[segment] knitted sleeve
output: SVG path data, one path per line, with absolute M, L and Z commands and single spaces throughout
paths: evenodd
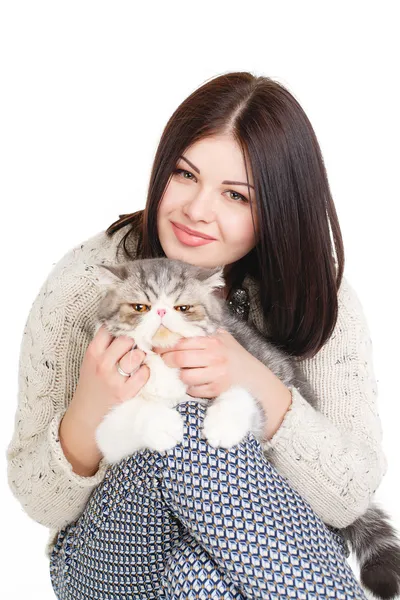
M 28 515 L 37 522 L 52 529 L 58 529 L 75 520 L 81 513 L 92 491 L 103 478 L 107 467 L 104 457 L 96 473 L 89 477 L 80 476 L 73 471 L 63 452 L 58 435 L 59 425 L 74 393 L 79 376 L 80 366 L 87 347 L 93 336 L 90 325 L 96 311 L 99 293 L 88 272 L 87 261 L 82 258 L 81 247 L 77 247 L 65 255 L 48 276 L 33 303 L 24 328 L 20 352 L 18 379 L 18 403 L 15 416 L 14 431 L 6 453 L 8 482 L 12 492 Z
M 309 503 L 318 516 L 326 523 L 337 528 L 346 527 L 364 513 L 387 470 L 387 460 L 382 448 L 382 430 L 377 404 L 377 386 L 373 366 L 372 342 L 363 309 L 357 295 L 347 280 L 343 278 L 338 297 L 339 303 L 338 319 L 334 330 L 329 340 L 313 358 L 299 361 L 297 367 L 310 384 L 317 400 L 317 406 L 311 406 L 295 387 L 290 388 L 292 393 L 292 404 L 285 416 L 280 427 L 271 439 L 262 445 L 267 458 L 290 483 Z

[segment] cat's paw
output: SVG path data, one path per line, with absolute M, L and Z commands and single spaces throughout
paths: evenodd
M 251 426 L 251 422 L 242 411 L 229 410 L 226 403 L 220 403 L 216 401 L 208 408 L 204 418 L 203 429 L 203 433 L 209 444 L 214 447 L 221 447 L 229 449 L 239 443 L 249 431 Z
M 141 402 L 141 398 L 137 398 L 137 403 L 131 399 L 120 405 L 115 407 L 107 413 L 95 431 L 95 437 L 97 445 L 100 450 L 109 464 L 113 464 L 130 455 L 143 447 L 140 428 L 135 426 L 137 422 L 137 409 Z
M 153 413 L 149 426 L 146 431 L 142 434 L 145 445 L 150 449 L 162 452 L 171 449 L 183 440 L 184 428 L 183 420 L 180 414 L 174 409 L 159 406 Z

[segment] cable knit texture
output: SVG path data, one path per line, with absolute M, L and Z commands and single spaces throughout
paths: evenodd
M 30 517 L 51 530 L 45 553 L 49 557 L 59 530 L 79 517 L 94 489 L 103 479 L 108 465 L 103 457 L 96 474 L 90 477 L 78 476 L 65 458 L 58 436 L 60 422 L 73 396 L 79 377 L 80 366 L 88 345 L 93 337 L 100 294 L 91 266 L 96 263 L 115 264 L 117 244 L 128 229 L 129 224 L 110 237 L 103 231 L 67 252 L 49 273 L 31 307 L 24 329 L 20 352 L 18 380 L 18 401 L 12 438 L 6 452 L 9 487 Z M 371 339 L 363 310 L 356 294 L 344 276 L 339 293 L 339 316 L 333 335 L 314 358 L 296 361 L 312 386 L 318 399 L 318 406 L 312 407 L 295 388 L 291 388 L 292 403 L 280 427 L 271 440 L 262 446 L 266 456 L 290 485 L 304 497 L 322 520 L 333 527 L 345 527 L 363 513 L 387 470 L 387 461 L 382 449 L 382 430 L 377 405 L 377 386 L 373 370 Z M 248 275 L 243 282 L 250 294 L 250 320 L 261 332 L 265 331 L 256 282 Z

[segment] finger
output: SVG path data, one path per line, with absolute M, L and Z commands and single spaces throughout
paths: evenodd
M 217 397 L 215 395 L 208 385 L 203 385 L 201 386 L 192 386 L 188 388 L 187 387 L 186 394 L 187 394 L 195 398 L 206 398 L 208 399 Z
M 135 346 L 135 342 L 132 337 L 123 335 L 124 336 L 118 336 L 113 339 L 111 343 L 105 351 L 102 358 L 103 366 L 108 370 L 115 369 L 116 363 L 120 360 Z
M 196 367 L 204 368 L 210 366 L 210 357 L 206 352 L 197 350 L 179 350 L 163 354 L 162 358 L 166 365 L 173 368 L 179 368 L 192 369 Z
M 119 361 L 120 368 L 127 373 L 132 373 L 140 367 L 146 356 L 145 352 L 139 349 L 130 349 Z M 116 363 L 116 368 L 118 365 L 118 363 Z
M 186 369 L 180 372 L 180 377 L 181 381 L 187 385 L 190 386 L 206 385 L 211 383 L 215 381 L 216 377 L 216 372 L 213 368 L 207 367 L 202 368 L 198 368 Z
M 218 328 L 216 332 L 218 334 L 224 334 L 228 333 L 225 329 L 221 328 Z
M 153 346 L 152 351 L 155 353 L 160 355 L 164 353 L 165 351 L 166 353 L 166 349 L 161 347 L 154 347 Z
M 150 368 L 146 365 L 142 365 L 132 376 L 124 378 L 126 379 L 125 387 L 127 385 L 126 389 L 131 395 L 133 398 L 137 394 L 139 390 L 143 387 L 148 380 L 150 375 Z
M 95 334 L 90 344 L 96 355 L 103 355 L 105 351 L 109 346 L 115 337 L 109 332 L 104 323 L 98 323 L 95 328 Z
M 186 338 L 181 338 L 170 350 L 169 348 L 163 349 L 167 352 L 184 349 L 205 349 L 208 347 L 207 336 L 198 336 L 194 337 Z
M 175 346 L 167 347 L 161 347 L 153 346 L 151 350 L 155 353 L 161 356 L 167 353 L 169 353 L 174 352 L 176 347 L 177 347 L 177 344 L 173 345 Z
M 167 356 L 179 350 L 184 350 L 193 349 L 204 350 L 208 349 L 208 345 L 207 336 L 197 336 L 190 338 L 181 338 L 174 346 L 165 348 L 156 346 L 152 348 L 153 351 L 161 356 L 163 359 Z

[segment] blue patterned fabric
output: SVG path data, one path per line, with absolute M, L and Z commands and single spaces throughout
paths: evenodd
M 250 434 L 239 444 L 229 450 L 210 446 L 200 432 L 207 407 L 194 400 L 177 406 L 185 424 L 184 441 L 165 453 L 142 450 L 109 467 L 102 482 L 93 492 L 80 518 L 60 531 L 50 559 L 50 578 L 58 600 L 130 600 L 158 598 L 172 600 L 211 599 L 240 600 L 244 598 L 346 599 L 351 598 L 367 600 L 347 560 L 348 548 L 338 531 L 325 525 L 315 514 L 309 505 L 268 462 L 258 441 Z

